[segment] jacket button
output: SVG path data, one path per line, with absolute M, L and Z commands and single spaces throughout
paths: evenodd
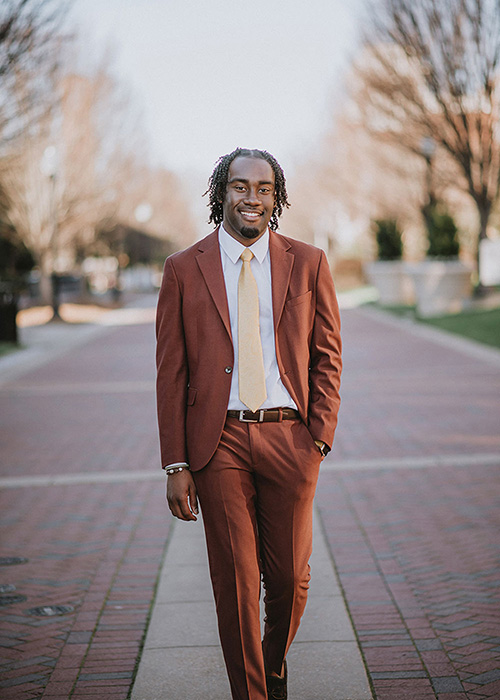
M 232 373 L 233 368 L 230 366 L 226 366 L 225 368 L 225 372 L 228 374 Z

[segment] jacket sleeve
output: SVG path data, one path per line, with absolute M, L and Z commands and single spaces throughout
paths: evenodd
M 172 259 L 168 258 L 165 264 L 163 278 L 158 300 L 156 324 L 157 405 L 161 459 L 162 467 L 170 464 L 187 462 L 186 436 L 185 431 L 187 391 L 189 381 L 182 309 L 182 294 Z
M 342 365 L 340 327 L 340 314 L 332 277 L 325 254 L 322 251 L 318 269 L 316 283 L 316 304 L 310 350 L 308 426 L 314 439 L 323 441 L 330 447 L 332 446 L 340 403 L 340 381 Z

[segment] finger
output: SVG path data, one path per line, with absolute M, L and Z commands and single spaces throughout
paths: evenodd
M 182 520 L 194 520 L 196 519 L 192 513 L 189 505 L 187 492 L 184 496 L 180 497 L 170 497 L 168 500 L 169 507 L 173 515 L 178 518 Z
M 192 513 L 186 500 L 185 502 L 173 503 L 170 506 L 171 513 L 176 517 L 182 520 L 194 520 L 196 519 Z
M 186 495 L 178 504 L 178 508 L 181 515 L 176 516 L 184 520 L 197 520 L 190 506 L 189 497 L 187 493 Z
M 184 495 L 180 496 L 170 496 L 168 499 L 169 508 L 174 516 L 182 520 L 196 520 L 190 508 L 188 498 L 188 491 Z
M 182 471 L 168 476 L 167 483 L 167 499 L 169 507 L 173 515 L 178 518 L 184 520 L 197 520 L 190 506 L 190 497 L 191 489 L 194 489 L 193 495 L 196 502 L 196 490 L 191 475 L 186 471 Z
M 199 511 L 197 491 L 193 481 L 189 490 L 189 501 L 191 512 L 198 516 Z
M 169 508 L 173 516 L 183 520 L 186 519 L 183 513 L 182 501 L 182 497 L 177 494 L 173 484 L 169 483 L 170 477 L 167 479 L 166 498 Z

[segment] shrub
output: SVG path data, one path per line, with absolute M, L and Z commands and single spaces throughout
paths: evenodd
M 429 244 L 427 252 L 429 257 L 442 258 L 453 258 L 458 256 L 459 250 L 459 244 L 457 234 L 458 229 L 453 219 L 449 214 L 433 209 L 427 217 L 428 237 Z
M 374 221 L 375 227 L 375 234 L 377 246 L 377 256 L 378 260 L 400 260 L 402 256 L 403 245 L 402 244 L 402 234 L 398 227 L 396 220 L 390 219 L 383 219 Z

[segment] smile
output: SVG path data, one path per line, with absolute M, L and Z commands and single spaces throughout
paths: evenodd
M 250 221 L 254 221 L 261 216 L 260 212 L 240 211 L 240 215 L 244 218 Z

